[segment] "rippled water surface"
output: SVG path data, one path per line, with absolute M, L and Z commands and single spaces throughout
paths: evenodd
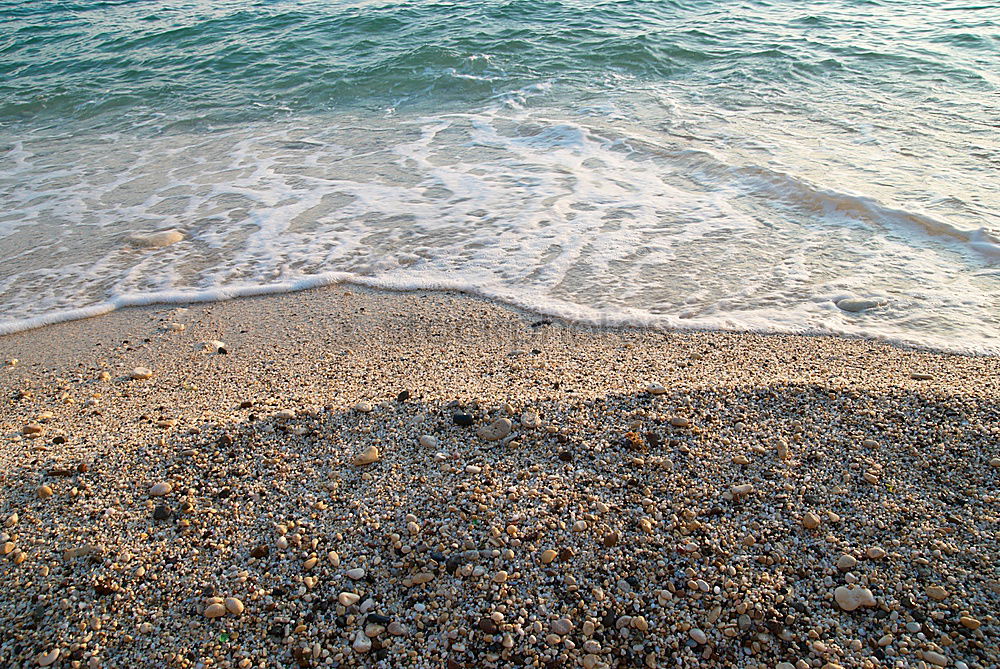
M 208 299 L 349 281 L 396 288 L 453 287 L 586 322 L 866 335 L 951 350 L 1000 353 L 1000 7 L 947 1 L 831 1 L 532 2 L 0 2 L 0 332 L 150 301 Z M 164 248 L 136 248 L 129 234 L 167 229 L 180 230 L 184 239 Z M 855 313 L 835 306 L 844 297 L 869 297 L 877 306 Z

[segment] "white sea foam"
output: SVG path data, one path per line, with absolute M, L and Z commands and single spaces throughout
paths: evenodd
M 545 85 L 507 95 L 490 111 L 405 118 L 330 117 L 197 132 L 13 140 L 0 169 L 0 253 L 0 335 L 140 304 L 197 302 L 290 291 L 343 282 L 393 289 L 451 289 L 481 295 L 545 314 L 594 324 L 846 334 L 959 351 L 1000 353 L 1000 245 L 990 222 L 957 207 L 930 212 L 892 197 L 896 191 L 865 183 L 861 168 L 810 155 L 796 158 L 763 127 L 753 132 L 710 123 L 681 102 L 672 102 L 668 127 L 652 129 L 610 103 L 569 114 L 541 103 L 551 88 Z M 160 249 L 137 249 L 125 242 L 131 232 L 177 229 L 185 238 Z M 839 310 L 835 301 L 852 296 L 874 297 L 885 306 L 857 313 Z

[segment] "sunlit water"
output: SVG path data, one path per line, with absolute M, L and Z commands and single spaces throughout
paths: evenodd
M 0 333 L 145 302 L 214 299 L 348 281 L 395 288 L 458 288 L 555 315 L 596 323 L 855 334 L 956 351 L 1000 352 L 1000 8 L 948 1 L 664 2 L 97 2 L 0 2 Z M 186 238 L 166 248 L 140 249 L 126 242 L 131 232 L 178 229 Z M 869 297 L 880 305 L 854 314 L 835 306 L 843 297 Z

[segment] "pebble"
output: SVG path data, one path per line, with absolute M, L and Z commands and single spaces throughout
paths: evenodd
M 729 490 L 734 499 L 739 499 L 748 495 L 754 490 L 753 485 L 749 483 L 734 486 Z
M 700 645 L 703 645 L 707 643 L 707 636 L 705 632 L 700 629 L 696 628 L 692 628 L 689 632 L 690 637 L 697 643 Z
M 512 423 L 507 417 L 501 417 L 486 426 L 481 427 L 477 432 L 479 437 L 487 441 L 496 441 L 502 439 L 510 434 L 512 429 Z
M 1000 468 L 1000 457 L 994 457 L 989 461 L 989 465 L 994 468 Z
M 172 484 L 168 482 L 158 482 L 151 487 L 149 491 L 150 495 L 155 497 L 164 496 L 170 493 L 173 489 Z
M 876 600 L 872 592 L 868 588 L 857 587 L 841 586 L 835 589 L 834 596 L 835 600 L 843 611 L 853 611 L 860 607 L 872 607 L 876 605 Z
M 535 411 L 525 411 L 520 418 L 520 423 L 524 428 L 531 429 L 538 428 L 541 424 L 541 418 Z
M 352 463 L 357 466 L 363 466 L 371 464 L 379 460 L 380 455 L 377 447 L 373 445 L 368 447 L 361 453 L 355 456 Z
M 236 615 L 241 615 L 244 611 L 244 605 L 241 600 L 235 597 L 227 597 L 224 602 L 225 609 L 231 614 Z
M 561 618 L 552 623 L 551 628 L 553 633 L 564 636 L 570 634 L 573 630 L 575 626 L 574 626 L 573 622 L 566 618 Z
M 505 570 L 500 570 L 494 575 L 492 579 L 494 583 L 500 584 L 505 583 L 508 579 L 508 574 Z
M 742 455 L 737 455 L 732 460 L 734 464 L 743 465 L 747 465 L 750 461 L 746 456 Z
M 859 298 L 853 297 L 839 300 L 835 302 L 836 306 L 841 310 L 853 313 L 864 311 L 881 305 L 883 303 L 878 300 L 870 298 Z
M 148 232 L 135 232 L 130 234 L 126 237 L 126 241 L 131 245 L 138 248 L 149 249 L 162 248 L 178 242 L 184 239 L 184 234 L 178 230 L 173 229 Z
M 910 372 L 910 378 L 916 380 L 931 380 L 934 378 L 932 374 L 924 372 Z
M 54 492 L 50 486 L 46 485 L 42 485 L 37 489 L 36 493 L 39 498 L 43 499 L 47 499 L 53 496 Z
M 22 429 L 22 433 L 27 436 L 38 436 L 44 433 L 44 428 L 42 425 L 35 423 L 25 425 Z
M 935 651 L 928 651 L 926 649 L 923 653 L 924 660 L 934 665 L 941 667 L 946 667 L 949 663 L 949 659 L 943 655 Z
M 60 655 L 60 648 L 56 648 L 48 652 L 41 654 L 36 657 L 36 662 L 39 666 L 46 667 L 51 665 L 56 662 Z
M 338 596 L 338 601 L 341 605 L 345 607 L 349 607 L 357 603 L 360 599 L 360 595 L 350 592 L 341 592 Z
M 808 512 L 802 516 L 801 524 L 807 529 L 815 529 L 820 526 L 821 520 L 819 516 L 812 512 Z
M 318 557 L 313 556 L 307 559 L 303 564 L 303 570 L 308 571 L 315 567 L 318 562 Z
M 345 574 L 347 577 L 353 580 L 359 580 L 365 577 L 366 572 L 364 568 L 354 568 L 346 571 Z
M 144 367 L 137 367 L 131 371 L 130 376 L 133 380 L 143 380 L 151 378 L 153 376 L 153 372 L 149 369 Z
M 944 587 L 936 585 L 926 587 L 926 594 L 932 599 L 936 601 L 942 601 L 949 596 L 949 592 Z
M 981 625 L 980 621 L 970 616 L 960 616 L 960 624 L 968 629 L 973 630 L 977 630 Z
M 646 392 L 652 395 L 661 395 L 666 393 L 667 391 L 666 387 L 659 383 L 654 382 L 647 385 Z
M 204 616 L 208 618 L 215 618 L 223 616 L 226 614 L 227 610 L 224 604 L 216 602 L 208 605 L 204 611 Z
M 420 445 L 429 448 L 437 448 L 439 444 L 439 439 L 432 435 L 424 435 L 419 438 Z
M 690 426 L 691 422 L 688 418 L 680 416 L 674 416 L 669 421 L 672 426 L 680 428 L 686 428 Z
M 876 546 L 867 548 L 866 555 L 869 559 L 876 560 L 880 560 L 886 556 L 886 551 L 880 547 Z
M 838 570 L 845 572 L 849 571 L 855 567 L 858 563 L 857 559 L 852 556 L 845 554 L 841 555 L 836 564 Z
M 354 407 L 355 411 L 362 413 L 369 413 L 373 411 L 373 406 L 370 402 L 366 401 L 362 401 L 357 403 Z
M 474 419 L 470 414 L 460 412 L 453 415 L 453 421 L 456 425 L 463 426 L 472 426 Z
M 555 560 L 558 554 L 554 549 L 548 549 L 543 551 L 540 557 L 540 561 L 544 564 L 549 564 Z
M 359 630 L 352 645 L 355 652 L 362 654 L 369 652 L 372 647 L 372 643 L 371 639 L 363 630 Z

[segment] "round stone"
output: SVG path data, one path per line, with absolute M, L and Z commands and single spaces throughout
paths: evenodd
M 163 496 L 169 494 L 172 490 L 172 484 L 168 482 L 160 482 L 155 484 L 150 488 L 149 493 L 152 496 Z
M 233 597 L 227 597 L 224 603 L 225 608 L 230 614 L 237 615 L 241 615 L 244 611 L 244 605 L 240 599 Z
M 134 380 L 143 380 L 151 378 L 153 376 L 153 372 L 149 369 L 144 367 L 137 367 L 130 372 L 130 377 Z
M 226 606 L 222 603 L 217 602 L 208 605 L 204 612 L 204 616 L 208 618 L 217 618 L 225 615 L 227 611 Z

